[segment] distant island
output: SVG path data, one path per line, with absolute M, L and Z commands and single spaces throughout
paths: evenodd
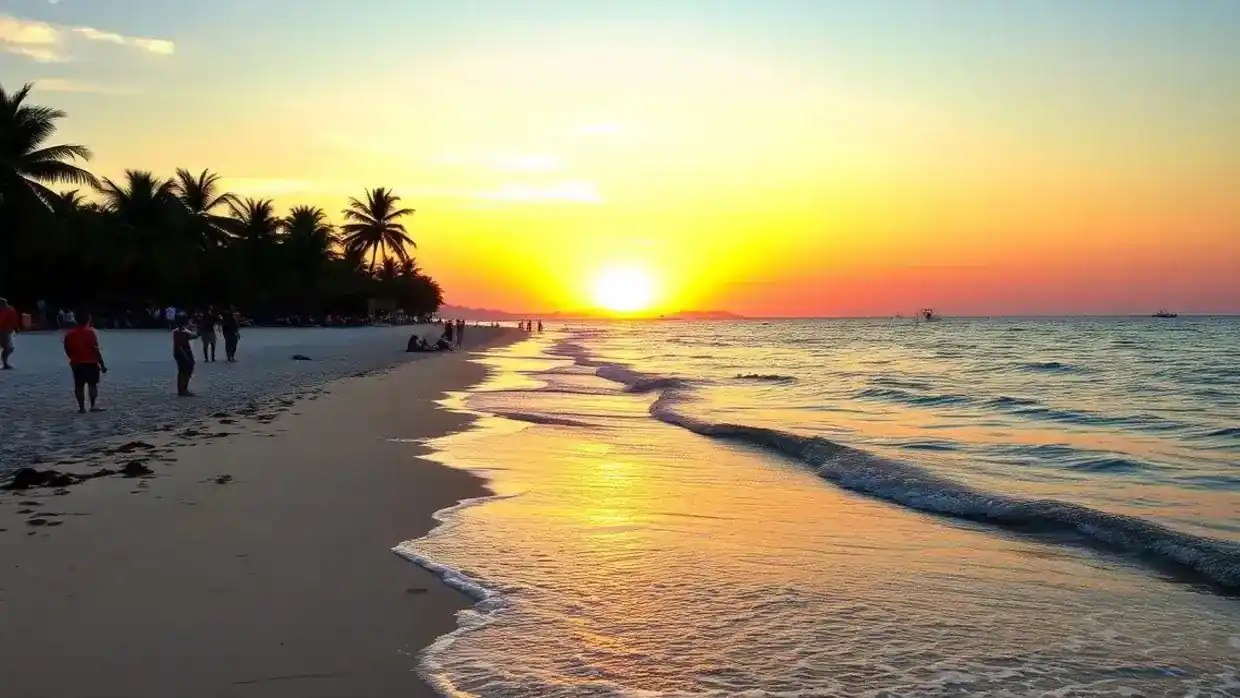
M 529 319 L 557 320 L 612 320 L 619 319 L 687 321 L 702 320 L 737 320 L 745 317 L 730 312 L 714 310 L 702 311 L 679 311 L 668 313 L 659 313 L 624 315 L 620 316 L 604 310 L 583 310 L 534 313 L 515 313 L 501 310 L 450 305 L 443 305 L 438 312 L 440 316 L 476 321 L 494 322 L 517 321 Z

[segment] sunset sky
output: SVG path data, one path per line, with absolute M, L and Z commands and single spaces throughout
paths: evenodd
M 215 169 L 241 194 L 323 206 L 333 215 L 365 186 L 393 186 L 418 213 L 409 222 L 421 265 L 445 284 L 450 304 L 544 311 L 588 307 L 598 279 L 625 269 L 648 276 L 658 310 L 723 309 L 754 315 L 890 315 L 932 305 L 944 314 L 1147 313 L 1164 306 L 1183 312 L 1240 312 L 1240 3 L 1233 0 L 1071 1 L 589 0 L 370 0 L 298 2 L 291 0 L 0 0 L 0 78 L 7 89 L 37 80 L 36 101 L 68 110 L 59 139 L 92 146 L 94 172 L 114 177 L 126 169 Z

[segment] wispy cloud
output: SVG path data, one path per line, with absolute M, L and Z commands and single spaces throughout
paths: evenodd
M 49 77 L 51 78 L 40 78 L 35 80 L 38 91 L 70 93 L 82 93 L 112 95 L 136 94 L 135 90 L 129 88 L 104 85 L 63 78 Z
M 620 134 L 624 129 L 622 125 L 617 123 L 597 123 L 593 124 L 585 124 L 574 129 L 575 134 L 581 136 L 610 136 Z
M 168 40 L 126 36 L 90 27 L 80 27 L 57 25 L 35 20 L 24 19 L 0 14 L 0 50 L 27 57 L 40 62 L 65 62 L 73 59 L 72 48 L 76 43 L 108 43 L 162 56 L 173 55 L 176 49 L 175 44 Z
M 546 172 L 562 170 L 565 166 L 564 158 L 556 155 L 533 153 L 472 153 L 441 156 L 433 160 L 437 164 L 459 167 L 480 167 L 501 173 Z
M 579 180 L 565 180 L 546 184 L 533 184 L 518 182 L 506 182 L 494 190 L 477 192 L 473 193 L 474 198 L 521 203 L 559 201 L 583 204 L 602 204 L 605 200 L 594 182 Z

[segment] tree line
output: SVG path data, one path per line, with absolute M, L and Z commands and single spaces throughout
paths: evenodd
M 362 198 L 349 198 L 338 227 L 319 206 L 295 206 L 281 216 L 270 199 L 244 198 L 223 190 L 219 174 L 181 169 L 168 178 L 143 170 L 128 170 L 116 181 L 95 176 L 82 166 L 92 158 L 89 148 L 75 144 L 49 145 L 64 111 L 28 102 L 32 84 L 10 93 L 0 84 L 0 296 L 28 308 L 41 299 L 51 307 L 83 307 L 97 313 L 114 313 L 151 304 L 195 307 L 236 305 L 253 318 L 366 314 L 371 301 L 379 300 L 413 315 L 432 315 L 444 301 L 440 284 L 421 272 L 409 250 L 417 247 L 401 220 L 414 214 L 390 188 L 366 189 Z

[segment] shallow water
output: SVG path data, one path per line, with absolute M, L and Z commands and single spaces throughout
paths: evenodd
M 425 653 L 424 671 L 445 694 L 463 696 L 580 696 L 1125 695 L 1240 695 L 1240 607 L 1231 594 L 1240 583 L 1240 444 L 1240 371 L 1229 353 L 1240 344 L 1240 321 L 1183 318 L 1172 323 L 1140 320 L 950 320 L 929 326 L 890 321 L 580 325 L 489 355 L 494 375 L 459 404 L 489 416 L 479 429 L 434 442 L 443 462 L 484 472 L 499 496 L 445 513 L 445 526 L 400 550 L 481 599 L 456 633 Z

